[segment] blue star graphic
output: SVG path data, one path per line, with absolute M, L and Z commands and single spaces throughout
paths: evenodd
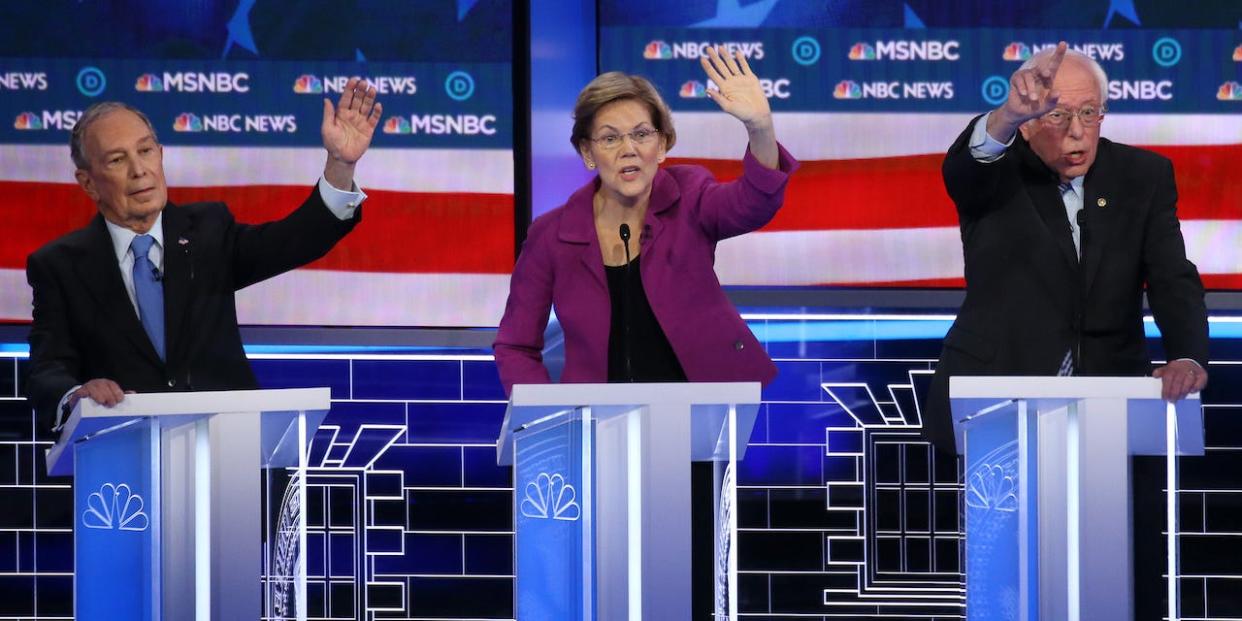
M 908 29 L 925 29 L 926 25 L 922 20 L 907 3 L 904 7 L 904 27 Z
M 462 21 L 479 0 L 457 0 L 457 18 L 459 22 Z
M 774 7 L 778 0 L 761 0 L 744 7 L 740 6 L 740 0 L 717 0 L 717 11 L 715 17 L 691 25 L 690 27 L 700 28 L 721 27 L 759 27 Z
M 228 36 L 221 58 L 226 58 L 233 45 L 237 45 L 257 55 L 259 54 L 251 29 L 249 18 L 249 13 L 255 4 L 256 0 L 241 0 L 233 16 L 227 24 Z
M 1142 26 L 1133 0 L 1110 0 L 1110 6 L 1103 27 L 1108 28 L 1114 15 L 1119 15 L 1126 18 L 1136 25 Z

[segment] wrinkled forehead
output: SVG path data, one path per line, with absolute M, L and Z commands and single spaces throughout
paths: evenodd
M 1100 97 L 1101 86 L 1088 63 L 1074 56 L 1066 56 L 1063 61 L 1054 80 L 1054 88 L 1059 91 L 1061 105 L 1071 108 L 1088 103 L 1102 104 Z
M 85 147 L 106 150 L 135 145 L 142 142 L 155 140 L 152 131 L 140 117 L 129 110 L 119 109 L 107 113 L 97 119 L 87 127 L 83 140 Z
M 601 108 L 593 118 L 593 129 L 597 130 L 608 127 L 622 131 L 629 131 L 644 125 L 649 126 L 653 125 L 652 115 L 647 105 L 637 99 L 621 99 L 610 103 Z

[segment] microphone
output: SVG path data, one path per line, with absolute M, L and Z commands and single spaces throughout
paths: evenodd
M 153 266 L 152 269 L 152 276 L 155 282 L 162 282 L 162 274 L 159 269 Z
M 628 243 L 631 237 L 630 227 L 625 223 L 621 223 L 619 230 L 620 237 L 623 242 L 626 256 L 627 268 L 631 258 Z
M 631 235 L 630 227 L 625 223 L 620 223 L 619 234 L 624 246 L 626 261 L 626 272 L 622 306 L 625 343 L 624 352 L 626 375 L 628 381 L 633 383 L 634 377 L 632 369 L 631 338 L 629 311 L 629 304 L 630 300 L 629 291 L 631 272 L 631 256 L 629 246 L 629 242 Z

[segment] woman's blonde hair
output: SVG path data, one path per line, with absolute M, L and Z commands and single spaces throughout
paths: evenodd
M 671 150 L 676 140 L 676 134 L 669 109 L 652 83 L 640 76 L 614 71 L 601 74 L 594 79 L 580 92 L 574 107 L 574 123 L 571 135 L 571 143 L 576 151 L 581 151 L 585 141 L 590 139 L 595 117 L 602 108 L 614 102 L 624 100 L 635 100 L 647 106 L 655 129 L 660 132 L 666 150 Z

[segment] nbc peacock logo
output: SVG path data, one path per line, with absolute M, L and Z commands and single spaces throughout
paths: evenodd
M 703 83 L 696 80 L 689 80 L 682 84 L 679 91 L 679 97 L 690 99 L 704 98 L 707 96 L 706 87 Z
M 644 59 L 653 60 L 666 60 L 672 58 L 672 50 L 670 45 L 661 40 L 653 40 L 645 46 L 643 55 Z
M 858 83 L 851 80 L 844 80 L 837 83 L 834 89 L 833 95 L 835 99 L 858 99 L 862 98 L 862 90 Z
M 293 88 L 294 92 L 300 94 L 323 94 L 324 88 L 321 79 L 313 75 L 303 74 L 296 79 Z
M 1024 43 L 1016 42 L 1012 42 L 1006 46 L 1003 55 L 1003 60 L 1008 61 L 1025 61 L 1030 59 L 1032 55 L 1030 46 Z
M 1235 81 L 1227 81 L 1219 87 L 1217 94 L 1217 99 L 1223 101 L 1242 101 L 1242 83 Z
M 856 61 L 863 60 L 876 60 L 877 57 L 875 48 L 871 44 L 864 42 L 859 42 L 851 46 L 848 56 L 850 60 Z
M 1232 56 L 1232 60 L 1235 62 L 1242 62 L 1242 43 L 1234 49 Z
M 17 115 L 14 124 L 14 128 L 18 130 L 43 130 L 45 127 L 40 117 L 30 112 L 23 112 Z
M 182 113 L 176 117 L 173 128 L 177 132 L 185 132 L 194 133 L 203 131 L 203 123 L 199 116 L 193 113 Z
M 412 126 L 407 118 L 400 116 L 392 116 L 387 119 L 383 127 L 384 134 L 412 134 Z
M 165 88 L 163 83 L 159 76 L 150 73 L 146 73 L 138 77 L 135 84 L 135 90 L 139 92 L 164 92 Z

